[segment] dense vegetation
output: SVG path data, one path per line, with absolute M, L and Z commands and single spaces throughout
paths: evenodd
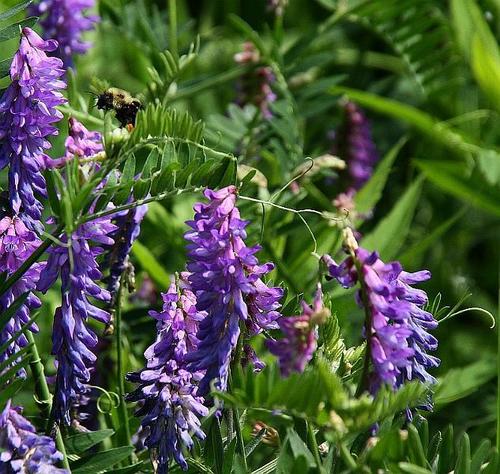
M 496 0 L 50 0 L 36 1 L 0 0 L 0 138 L 1 193 L 0 209 L 0 472 L 131 472 L 269 473 L 340 473 L 355 472 L 489 474 L 500 472 L 500 397 L 497 390 L 498 348 L 495 321 L 499 303 L 500 169 L 498 114 L 500 110 L 500 6 Z

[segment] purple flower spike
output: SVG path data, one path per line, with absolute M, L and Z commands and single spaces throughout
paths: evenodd
M 6 272 L 9 277 L 26 261 L 41 243 L 34 232 L 27 229 L 20 217 L 4 217 L 0 222 L 0 272 Z M 0 333 L 0 346 L 5 343 L 30 320 L 30 312 L 42 306 L 40 300 L 31 292 L 35 287 L 45 263 L 34 263 L 24 275 L 6 292 L 0 296 L 0 312 L 4 311 L 18 298 L 25 292 L 29 292 L 27 299 L 6 324 Z M 0 363 L 6 360 L 28 344 L 27 337 L 23 333 L 16 341 L 11 343 L 4 352 L 0 354 Z M 27 373 L 22 368 L 16 375 L 25 378 Z M 30 329 L 33 333 L 38 331 L 36 324 L 32 324 Z
M 372 367 L 370 375 L 370 391 L 375 394 L 384 383 L 396 389 L 407 380 L 417 379 L 426 383 L 436 383 L 436 379 L 426 371 L 439 365 L 439 359 L 427 353 L 437 349 L 438 340 L 427 332 L 436 328 L 438 324 L 431 314 L 422 308 L 428 301 L 426 293 L 410 286 L 430 279 L 429 271 L 410 273 L 403 271 L 399 262 L 385 263 L 381 260 L 376 252 L 370 252 L 360 247 L 354 250 L 354 258 L 350 256 L 338 266 L 328 255 L 323 260 L 328 264 L 330 275 L 346 287 L 353 287 L 358 281 L 361 287 L 357 296 L 358 303 L 367 311 L 367 326 L 365 330 Z M 425 408 L 431 408 L 430 404 Z
M 357 105 L 352 102 L 347 102 L 344 107 L 345 113 L 345 120 L 338 133 L 335 133 L 336 140 L 332 151 L 347 162 L 349 176 L 350 180 L 348 192 L 352 189 L 357 191 L 369 180 L 373 173 L 373 169 L 379 158 L 372 136 L 370 124 L 363 112 Z
M 303 373 L 307 364 L 312 358 L 317 346 L 317 325 L 322 324 L 330 314 L 329 310 L 324 307 L 321 285 L 318 286 L 312 307 L 308 305 L 305 301 L 302 301 L 302 312 L 299 316 L 285 317 L 280 318 L 278 322 L 284 337 L 278 340 L 267 340 L 266 344 L 271 353 L 278 357 L 281 374 L 284 376 L 288 376 L 293 372 Z
M 82 41 L 82 34 L 86 31 L 92 30 L 99 17 L 92 15 L 86 15 L 85 11 L 94 7 L 95 3 L 94 0 L 43 0 L 30 8 L 30 14 L 41 17 L 40 23 L 44 30 L 44 36 L 48 38 L 54 38 L 58 43 L 57 56 L 63 60 L 65 67 L 72 66 L 72 59 L 75 54 L 83 54 L 91 47 L 91 43 Z
M 185 279 L 188 275 L 182 274 L 178 287 L 174 281 L 167 292 L 163 294 L 163 310 L 159 312 L 151 311 L 150 315 L 157 320 L 157 340 L 145 351 L 146 367 L 137 373 L 129 374 L 128 379 L 139 384 L 138 388 L 126 398 L 140 403 L 140 407 L 136 414 L 143 417 L 141 424 L 142 437 L 147 433 L 143 443 L 151 450 L 158 474 L 167 473 L 169 462 L 174 459 L 184 470 L 188 467 L 182 449 L 191 449 L 193 445 L 193 435 L 202 440 L 206 437 L 201 428 L 200 418 L 208 414 L 208 410 L 204 405 L 204 400 L 197 392 L 197 382 L 204 375 L 200 372 L 193 372 L 186 369 L 186 356 L 197 348 L 198 342 L 196 335 L 199 320 L 205 316 L 196 310 L 196 299 Z
M 18 407 L 12 407 L 10 399 L 0 415 L 0 472 L 7 474 L 14 473 L 50 473 L 63 474 L 69 472 L 64 469 L 57 468 L 56 464 L 64 457 L 56 448 L 53 439 L 47 436 L 38 435 L 34 427 L 27 419 L 22 416 L 22 409 Z
M 62 305 L 56 311 L 54 320 L 52 353 L 57 357 L 56 393 L 53 406 L 56 421 L 71 422 L 70 411 L 73 404 L 80 402 L 80 397 L 88 391 L 87 385 L 96 358 L 92 350 L 98 343 L 97 335 L 86 325 L 89 317 L 106 324 L 110 321 L 109 313 L 95 306 L 89 298 L 105 301 L 110 301 L 110 293 L 95 282 L 103 278 L 95 258 L 104 251 L 101 247 L 90 244 L 113 245 L 113 240 L 108 236 L 116 230 L 109 217 L 104 217 L 82 225 L 69 238 L 65 235 L 61 237 L 62 245 L 50 248 L 46 269 L 43 273 L 38 284 L 38 290 L 45 292 L 50 288 L 60 273 L 62 286 Z
M 270 67 L 262 66 L 242 76 L 237 84 L 237 91 L 238 93 L 236 103 L 241 106 L 251 103 L 259 107 L 265 119 L 271 119 L 273 115 L 270 109 L 270 104 L 276 101 L 277 97 L 271 88 L 276 79 Z M 258 64 L 260 60 L 260 55 L 252 42 L 245 42 L 243 45 L 243 51 L 234 56 L 235 62 L 242 65 L 249 64 Z
M 59 121 L 63 115 L 55 107 L 66 102 L 60 91 L 67 85 L 59 79 L 64 73 L 60 59 L 47 56 L 46 52 L 54 51 L 58 46 L 54 40 L 43 41 L 32 29 L 25 27 L 22 31 L 20 46 L 11 64 L 10 75 L 12 82 L 0 100 L 0 139 L 3 143 L 0 153 L 0 170 L 9 164 L 9 197 L 13 211 L 17 214 L 21 213 L 26 215 L 25 223 L 31 228 L 42 229 L 40 221 L 43 208 L 36 195 L 46 196 L 46 185 L 42 172 L 46 158 L 44 152 L 51 146 L 47 138 L 59 133 L 53 123 Z
M 65 154 L 63 157 L 56 159 L 47 158 L 46 163 L 46 168 L 56 168 L 63 167 L 67 161 L 74 159 L 79 159 L 93 156 L 104 150 L 102 139 L 102 135 L 98 132 L 88 130 L 84 125 L 74 118 L 70 116 L 68 123 L 68 136 L 65 141 Z
M 277 319 L 281 316 L 278 311 L 283 291 L 279 288 L 270 288 L 260 279 L 274 268 L 270 262 L 260 266 L 255 254 L 260 250 L 259 246 L 247 247 L 245 243 L 247 222 L 241 220 L 239 211 L 236 206 L 237 192 L 235 186 L 229 186 L 218 191 L 206 190 L 204 195 L 210 202 L 195 204 L 195 219 L 186 223 L 193 229 L 185 234 L 185 239 L 192 243 L 187 246 L 189 261 L 187 268 L 191 274 L 189 280 L 193 291 L 197 298 L 197 307 L 199 311 L 206 311 L 207 315 L 200 323 L 198 334 L 200 342 L 196 351 L 188 355 L 191 369 L 206 371 L 200 383 L 199 394 L 204 395 L 210 391 L 210 383 L 214 380 L 218 390 L 226 391 L 231 357 L 240 336 L 240 322 L 244 323 L 249 335 L 256 334 L 265 329 L 278 329 Z

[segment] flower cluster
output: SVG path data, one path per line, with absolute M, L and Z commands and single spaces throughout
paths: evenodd
M 349 177 L 349 187 L 347 193 L 351 189 L 355 191 L 359 190 L 369 179 L 372 175 L 373 169 L 379 158 L 375 145 L 372 138 L 371 126 L 363 112 L 357 105 L 352 102 L 347 102 L 344 107 L 345 115 L 344 123 L 335 135 L 335 140 L 332 152 L 347 162 Z
M 94 131 L 89 131 L 84 125 L 74 118 L 70 116 L 68 123 L 68 136 L 65 141 L 65 154 L 63 157 L 56 159 L 48 159 L 46 162 L 46 168 L 56 168 L 64 166 L 66 162 L 76 158 L 77 159 L 94 156 L 103 150 L 102 137 L 101 133 Z M 90 166 L 88 170 L 89 171 L 94 168 Z
M 104 251 L 100 246 L 91 246 L 91 242 L 104 245 L 113 245 L 113 239 L 108 236 L 116 230 L 109 217 L 103 217 L 82 225 L 69 236 L 62 236 L 62 244 L 50 249 L 46 269 L 43 273 L 38 284 L 38 289 L 44 292 L 48 290 L 60 274 L 62 285 L 62 305 L 56 310 L 53 331 L 53 352 L 57 361 L 56 393 L 53 408 L 57 420 L 70 424 L 70 411 L 72 404 L 78 401 L 78 397 L 88 391 L 87 383 L 90 379 L 90 372 L 96 359 L 92 350 L 97 344 L 98 340 L 96 335 L 86 324 L 89 317 L 104 323 L 109 323 L 110 317 L 109 313 L 95 306 L 88 298 L 94 298 L 101 301 L 110 301 L 110 293 L 95 282 L 103 278 L 95 258 Z
M 299 316 L 285 317 L 281 317 L 278 321 L 279 326 L 284 337 L 278 340 L 267 340 L 266 344 L 271 353 L 278 357 L 281 374 L 287 376 L 294 371 L 299 373 L 303 372 L 307 364 L 311 360 L 317 345 L 317 325 L 322 324 L 330 314 L 329 310 L 323 306 L 323 296 L 321 287 L 318 283 L 316 294 L 311 308 L 305 301 L 302 301 L 302 312 Z
M 83 32 L 93 29 L 94 25 L 99 19 L 97 16 L 87 15 L 85 11 L 94 7 L 94 0 L 42 0 L 37 4 L 33 5 L 30 9 L 31 14 L 42 18 L 40 22 L 44 30 L 44 36 L 48 38 L 54 38 L 58 43 L 57 56 L 63 60 L 65 67 L 72 66 L 72 59 L 75 54 L 84 54 L 91 46 L 91 44 L 82 40 L 82 36 Z
M 35 428 L 27 419 L 23 417 L 21 407 L 12 407 L 10 399 L 0 415 L 0 472 L 7 474 L 14 473 L 52 473 L 63 474 L 69 471 L 57 468 L 56 464 L 62 459 L 62 455 L 56 448 L 52 438 L 37 434 Z
M 128 379 L 139 384 L 138 388 L 126 398 L 130 401 L 138 401 L 140 406 L 137 415 L 144 416 L 141 423 L 143 442 L 152 452 L 154 462 L 158 464 L 156 472 L 160 474 L 168 472 L 168 463 L 174 459 L 183 469 L 188 469 L 182 448 L 190 449 L 193 445 L 192 435 L 204 440 L 205 436 L 201 428 L 200 418 L 208 414 L 207 408 L 203 405 L 204 400 L 197 392 L 197 383 L 203 374 L 199 372 L 192 372 L 186 368 L 186 356 L 197 348 L 198 342 L 196 335 L 199 321 L 205 316 L 196 310 L 196 299 L 189 287 L 184 274 L 176 285 L 175 280 L 163 296 L 163 308 L 161 312 L 151 311 L 150 315 L 157 320 L 157 340 L 145 351 L 146 367 L 137 373 L 129 374 Z
M 372 368 L 369 379 L 369 391 L 374 394 L 384 383 L 396 389 L 407 380 L 417 379 L 427 383 L 434 383 L 435 379 L 426 371 L 439 365 L 439 359 L 427 353 L 437 349 L 437 339 L 427 332 L 436 328 L 438 323 L 431 314 L 422 308 L 429 301 L 424 290 L 414 289 L 412 285 L 430 279 L 430 272 L 424 271 L 409 273 L 404 271 L 399 262 L 384 263 L 377 254 L 359 247 L 353 250 L 353 254 L 339 265 L 327 255 L 324 259 L 328 266 L 330 275 L 335 278 L 346 288 L 352 287 L 359 282 L 358 302 L 366 310 L 365 336 L 367 340 L 367 350 L 372 363 Z
M 242 76 L 237 84 L 237 96 L 236 103 L 241 106 L 251 103 L 259 107 L 264 118 L 269 119 L 273 116 L 269 106 L 271 103 L 276 101 L 276 95 L 272 89 L 272 85 L 275 81 L 275 77 L 270 67 L 266 66 L 261 66 Z M 258 64 L 260 60 L 260 56 L 253 43 L 249 42 L 245 42 L 243 46 L 243 51 L 234 56 L 235 62 L 239 64 Z
M 245 243 L 247 222 L 242 220 L 236 204 L 237 194 L 235 186 L 229 186 L 218 191 L 206 190 L 204 195 L 210 202 L 196 204 L 194 220 L 187 223 L 193 229 L 186 233 L 185 238 L 189 241 L 188 250 L 189 261 L 187 268 L 190 273 L 189 280 L 192 290 L 197 297 L 197 310 L 207 312 L 207 316 L 200 322 L 197 336 L 200 342 L 196 350 L 188 355 L 191 369 L 206 371 L 200 383 L 199 394 L 204 395 L 210 391 L 210 383 L 214 380 L 217 388 L 223 391 L 227 389 L 229 368 L 233 352 L 237 345 L 240 334 L 240 322 L 244 323 L 250 335 L 259 333 L 264 329 L 278 329 L 276 320 L 281 316 L 278 310 L 283 292 L 279 287 L 270 288 L 260 279 L 274 268 L 270 262 L 260 266 L 255 255 L 259 250 L 258 246 L 248 247 Z
M 19 217 L 6 217 L 0 220 L 0 272 L 6 272 L 7 276 L 11 276 L 31 255 L 41 243 L 35 234 L 27 228 Z M 30 291 L 34 289 L 45 263 L 34 263 L 5 293 L 0 296 L 0 312 L 4 311 L 18 298 L 26 292 L 29 292 L 25 301 L 7 322 L 0 332 L 0 346 L 8 342 L 16 332 L 30 321 L 30 311 L 39 307 L 42 302 Z M 22 333 L 17 339 L 9 344 L 5 351 L 0 354 L 0 363 L 11 357 L 28 344 L 26 336 Z M 16 376 L 26 377 L 25 370 L 21 369 Z M 29 329 L 33 332 L 39 330 L 34 322 Z M 17 361 L 13 361 L 10 365 L 14 365 Z
M 59 79 L 64 73 L 61 59 L 47 56 L 46 52 L 54 51 L 57 47 L 57 43 L 51 40 L 45 41 L 28 27 L 22 29 L 20 46 L 14 57 L 10 70 L 11 83 L 0 101 L 0 139 L 2 143 L 0 154 L 0 170 L 9 164 L 9 197 L 13 211 L 25 215 L 25 223 L 32 228 L 40 229 L 44 226 L 40 222 L 43 207 L 37 196 L 46 194 L 46 186 L 42 171 L 46 160 L 43 152 L 51 146 L 47 138 L 58 133 L 53 124 L 62 118 L 62 114 L 55 107 L 66 102 L 59 90 L 65 87 L 65 83 Z

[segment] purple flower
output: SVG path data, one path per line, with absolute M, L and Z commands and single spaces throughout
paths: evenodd
M 303 372 L 307 364 L 312 358 L 317 346 L 317 325 L 323 323 L 330 313 L 328 309 L 324 307 L 321 287 L 318 283 L 318 286 L 312 307 L 308 305 L 305 301 L 302 301 L 302 312 L 299 316 L 285 317 L 281 317 L 278 321 L 279 325 L 284 337 L 278 340 L 266 340 L 266 344 L 271 353 L 279 358 L 280 371 L 283 376 L 288 376 L 292 372 Z
M 0 222 L 0 272 L 6 272 L 7 276 L 12 275 L 31 255 L 41 243 L 35 233 L 27 229 L 20 217 L 4 217 Z M 35 287 L 45 263 L 34 263 L 21 278 L 0 297 L 0 312 L 4 311 L 18 298 L 25 292 L 29 292 L 27 299 L 12 317 L 8 321 L 5 326 L 0 332 L 0 346 L 5 343 L 30 320 L 30 311 L 39 308 L 41 304 L 40 300 L 31 292 Z M 23 333 L 16 341 L 11 343 L 4 352 L 0 354 L 0 363 L 6 360 L 28 344 L 27 337 Z M 22 368 L 16 375 L 24 378 L 27 374 Z M 29 327 L 32 332 L 39 331 L 35 323 Z M 17 361 L 13 361 L 12 366 Z
M 373 173 L 373 169 L 379 158 L 372 136 L 370 124 L 362 111 L 357 105 L 352 102 L 347 102 L 344 107 L 345 115 L 344 122 L 337 133 L 335 133 L 336 140 L 333 147 L 332 152 L 347 162 L 349 178 L 349 187 L 347 193 L 351 189 L 357 191 L 369 180 Z
M 270 67 L 264 66 L 255 69 L 243 75 L 237 84 L 237 96 L 236 103 L 241 106 L 251 103 L 259 107 L 264 118 L 269 119 L 273 116 L 269 106 L 272 103 L 276 101 L 277 96 L 273 91 L 271 86 L 275 81 L 275 77 Z M 239 64 L 258 64 L 260 60 L 260 56 L 253 43 L 246 41 L 243 45 L 243 51 L 234 56 L 235 62 Z
M 82 40 L 82 34 L 86 31 L 92 30 L 99 17 L 92 15 L 86 15 L 85 10 L 93 8 L 95 3 L 94 0 L 42 0 L 36 5 L 30 6 L 30 14 L 41 17 L 40 23 L 44 30 L 44 36 L 48 38 L 54 38 L 58 43 L 57 56 L 63 60 L 65 67 L 72 66 L 72 59 L 75 54 L 83 54 L 91 47 L 91 43 Z
M 279 288 L 270 288 L 262 281 L 262 277 L 273 269 L 271 262 L 260 266 L 255 254 L 260 250 L 259 246 L 247 247 L 245 243 L 247 222 L 242 220 L 236 205 L 237 192 L 235 186 L 229 186 L 218 191 L 206 190 L 204 194 L 210 202 L 195 204 L 195 219 L 186 223 L 193 229 L 185 234 L 185 238 L 191 243 L 187 246 L 189 261 L 187 268 L 191 274 L 189 278 L 192 290 L 196 294 L 198 311 L 207 311 L 207 316 L 200 322 L 198 336 L 200 342 L 196 351 L 188 355 L 192 370 L 201 370 L 206 372 L 200 383 L 199 393 L 205 396 L 210 390 L 210 382 L 215 380 L 217 389 L 224 391 L 227 387 L 230 362 L 240 334 L 240 323 L 243 323 L 249 335 L 257 334 L 264 329 L 278 329 L 277 319 L 281 316 L 278 311 L 283 291 Z
M 106 263 L 110 270 L 110 273 L 107 279 L 107 287 L 113 297 L 118 290 L 122 273 L 126 270 L 128 263 L 128 257 L 134 241 L 138 238 L 140 231 L 140 225 L 147 211 L 147 205 L 142 205 L 121 213 L 114 218 L 114 222 L 117 227 L 117 229 L 113 235 L 114 245 L 110 248 L 106 258 Z
M 54 40 L 43 41 L 31 28 L 23 28 L 21 38 L 20 46 L 14 57 L 10 70 L 11 83 L 0 101 L 0 139 L 3 143 L 0 153 L 0 170 L 9 164 L 9 197 L 13 211 L 17 214 L 21 213 L 26 215 L 25 223 L 32 228 L 42 228 L 40 221 L 43 208 L 36 195 L 46 196 L 46 185 L 42 172 L 45 160 L 44 150 L 49 149 L 51 145 L 46 139 L 50 136 L 57 135 L 58 131 L 52 124 L 62 119 L 62 114 L 55 107 L 66 102 L 60 91 L 66 84 L 59 79 L 64 73 L 62 63 L 58 58 L 48 57 L 45 53 L 55 50 L 57 44 Z
M 61 453 L 57 451 L 53 439 L 47 436 L 38 435 L 34 427 L 27 419 L 22 416 L 22 409 L 18 407 L 12 407 L 10 399 L 0 415 L 0 472 L 7 474 L 14 473 L 56 473 L 60 474 L 67 473 L 67 470 L 57 468 L 56 465 L 63 457 Z
M 57 357 L 56 393 L 53 406 L 56 421 L 71 422 L 70 409 L 74 403 L 80 403 L 80 396 L 88 392 L 87 384 L 96 358 L 92 350 L 98 343 L 97 335 L 87 326 L 87 318 L 92 318 L 103 323 L 109 323 L 110 317 L 109 313 L 95 306 L 89 298 L 105 301 L 110 301 L 110 293 L 95 282 L 103 278 L 95 258 L 103 252 L 101 247 L 91 244 L 113 245 L 113 240 L 108 236 L 116 230 L 109 217 L 103 217 L 82 225 L 69 236 L 61 236 L 62 245 L 51 247 L 47 266 L 38 283 L 38 291 L 48 291 L 60 273 L 62 286 L 62 305 L 56 311 L 54 320 L 52 353 Z
M 79 159 L 93 156 L 104 150 L 102 140 L 102 136 L 99 132 L 93 131 L 89 131 L 84 125 L 74 118 L 70 116 L 68 123 L 68 136 L 65 141 L 65 154 L 63 157 L 56 159 L 52 159 L 48 157 L 45 164 L 47 168 L 56 168 L 64 166 L 65 163 L 75 158 Z
M 178 285 L 173 281 L 167 292 L 163 294 L 163 308 L 162 312 L 150 311 L 150 315 L 157 320 L 157 340 L 145 351 L 146 367 L 137 373 L 129 374 L 128 379 L 141 385 L 134 392 L 128 395 L 127 400 L 139 402 L 140 407 L 136 414 L 144 417 L 141 423 L 143 436 L 147 433 L 144 444 L 152 451 L 158 474 L 167 473 L 169 461 L 174 460 L 184 469 L 188 467 L 182 449 L 192 449 L 194 436 L 204 440 L 205 436 L 201 428 L 200 418 L 208 414 L 208 409 L 203 405 L 204 400 L 197 392 L 197 383 L 202 376 L 201 372 L 192 372 L 186 368 L 186 356 L 197 348 L 198 342 L 196 335 L 199 320 L 205 316 L 196 310 L 196 299 L 185 279 L 187 275 L 183 274 Z
M 438 324 L 431 314 L 422 308 L 429 302 L 424 290 L 415 289 L 411 285 L 428 280 L 431 276 L 429 271 L 410 273 L 404 271 L 399 262 L 384 263 L 377 254 L 359 247 L 339 266 L 328 256 L 323 257 L 329 268 L 330 275 L 335 278 L 345 287 L 352 287 L 359 281 L 360 287 L 357 297 L 358 303 L 365 309 L 367 316 L 365 327 L 365 336 L 367 340 L 367 349 L 372 365 L 369 388 L 371 393 L 377 392 L 381 385 L 386 384 L 394 388 L 400 387 L 405 381 L 417 379 L 426 383 L 435 383 L 435 378 L 429 374 L 428 370 L 439 365 L 439 359 L 427 353 L 437 349 L 438 340 L 427 332 L 436 328 Z

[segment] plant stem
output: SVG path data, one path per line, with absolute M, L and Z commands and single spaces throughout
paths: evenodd
M 52 396 L 50 393 L 44 372 L 44 368 L 40 358 L 33 335 L 29 330 L 25 332 L 28 341 L 31 345 L 31 358 L 30 365 L 34 380 L 35 380 L 35 389 L 37 396 L 37 405 L 43 414 L 49 421 L 52 404 Z M 71 472 L 65 449 L 63 439 L 59 428 L 57 425 L 55 440 L 57 448 L 63 457 L 61 462 L 64 468 Z M 46 427 L 51 430 L 51 426 Z
M 177 11 L 176 0 L 168 0 L 169 34 L 169 48 L 174 57 L 178 58 L 178 52 L 177 29 Z
M 59 225 L 56 229 L 51 235 L 51 237 L 46 238 L 41 244 L 20 267 L 0 286 L 0 296 L 3 296 L 5 292 L 15 284 L 19 279 L 41 256 L 51 245 L 53 242 L 53 238 L 57 238 L 65 227 L 63 225 Z
M 344 442 L 340 442 L 339 447 L 342 459 L 343 459 L 347 466 L 351 471 L 357 469 L 357 465 L 356 462 L 349 451 L 349 449 L 345 446 Z
M 311 450 L 314 456 L 317 466 L 317 473 L 323 473 L 323 469 L 321 460 L 319 452 L 319 448 L 317 442 L 316 437 L 312 423 L 306 420 L 307 427 L 307 431 L 308 443 Z
M 122 445 L 130 445 L 130 428 L 126 403 L 125 398 L 124 372 L 123 367 L 122 336 L 123 338 L 121 319 L 122 293 L 123 281 L 123 276 L 120 280 L 120 284 L 116 296 L 116 302 L 114 310 L 115 338 L 116 336 L 116 355 L 117 359 L 116 368 L 116 382 L 120 400 L 119 411 L 120 427 L 124 429 L 124 433 Z
M 246 456 L 245 447 L 243 436 L 241 429 L 240 422 L 239 411 L 236 407 L 232 410 L 234 419 L 234 427 L 236 432 L 237 440 L 237 444 L 239 448 L 240 453 L 242 457 L 244 472 L 248 472 L 248 468 Z

